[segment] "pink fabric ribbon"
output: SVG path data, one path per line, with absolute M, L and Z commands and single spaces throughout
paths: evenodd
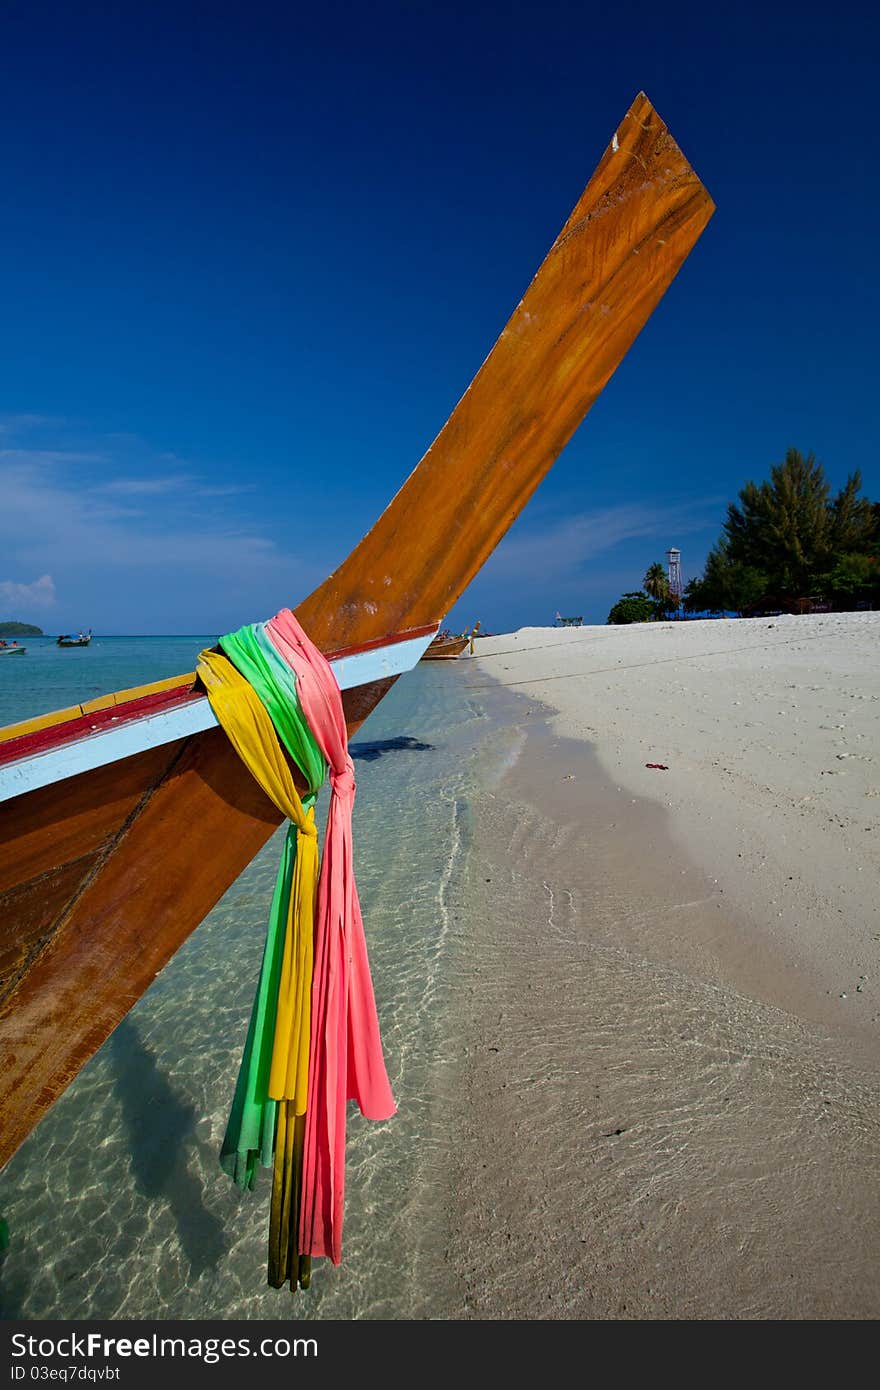
M 346 1102 L 353 1098 L 367 1119 L 388 1119 L 396 1109 L 385 1067 L 361 914 L 353 870 L 351 815 L 355 797 L 354 769 L 349 752 L 340 690 L 327 660 L 307 636 L 290 610 L 283 610 L 265 624 L 265 631 L 282 660 L 295 672 L 299 699 L 310 728 L 330 768 L 331 800 L 317 892 L 308 1095 L 304 1146 L 300 1227 L 300 1253 L 327 1256 L 340 1263 L 344 1191 Z

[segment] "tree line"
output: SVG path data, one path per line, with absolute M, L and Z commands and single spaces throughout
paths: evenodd
M 791 447 L 782 463 L 771 468 L 769 479 L 759 484 L 748 482 L 728 508 L 720 538 L 709 553 L 702 576 L 689 580 L 681 603 L 686 612 L 735 612 L 743 615 L 762 607 L 807 612 L 812 603 L 826 603 L 836 609 L 880 606 L 880 504 L 861 496 L 861 474 L 854 471 L 838 493 L 833 496 L 822 466 L 812 453 L 805 456 Z M 679 609 L 662 565 L 656 562 L 647 570 L 641 590 L 626 593 L 609 611 L 609 624 L 668 619 Z

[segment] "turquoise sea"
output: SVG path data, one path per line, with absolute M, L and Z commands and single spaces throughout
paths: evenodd
M 251 1195 L 237 1191 L 216 1163 L 256 980 L 280 841 L 275 837 L 186 943 L 0 1174 L 0 1211 L 9 1223 L 11 1244 L 0 1260 L 0 1304 L 5 1318 L 443 1318 L 453 1303 L 443 1254 L 442 1174 L 453 1143 L 443 1108 L 461 1048 L 447 1022 L 453 955 L 462 948 L 460 885 L 469 846 L 468 791 L 496 774 L 511 760 L 510 734 L 495 716 L 498 697 L 472 678 L 466 662 L 424 665 L 400 679 L 351 744 L 359 787 L 354 817 L 356 865 L 386 1056 L 399 1113 L 383 1125 L 365 1122 L 350 1105 L 343 1265 L 317 1260 L 311 1291 L 293 1296 L 265 1284 L 269 1173 Z M 88 649 L 59 650 L 51 640 L 27 639 L 27 655 L 0 664 L 0 725 L 116 689 L 193 669 L 198 652 L 218 635 L 194 637 L 95 637 Z
M 151 637 L 124 636 L 94 637 L 87 648 L 58 648 L 55 638 L 17 638 L 26 649 L 25 655 L 0 660 L 0 727 L 36 715 L 80 703 L 106 693 L 193 671 L 200 650 L 217 643 L 219 633 L 193 636 Z

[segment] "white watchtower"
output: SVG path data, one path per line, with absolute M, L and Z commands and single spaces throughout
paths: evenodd
M 671 598 L 678 604 L 681 602 L 683 590 L 681 571 L 681 551 L 676 548 L 671 548 L 667 551 L 668 571 L 668 581 Z

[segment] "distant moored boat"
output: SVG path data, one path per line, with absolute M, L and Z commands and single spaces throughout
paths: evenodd
M 446 660 L 455 659 L 461 655 L 469 644 L 473 652 L 473 640 L 480 626 L 479 622 L 474 625 L 470 632 L 456 635 L 445 631 L 438 633 L 422 656 L 420 661 Z
M 90 642 L 92 633 L 90 628 L 88 633 L 84 634 L 80 631 L 77 635 L 70 634 L 60 635 L 57 640 L 58 647 L 81 647 L 88 646 Z

